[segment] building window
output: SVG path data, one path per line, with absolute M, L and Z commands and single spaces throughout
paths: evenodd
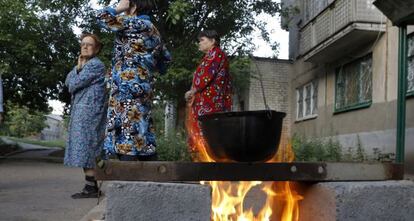
M 408 36 L 408 64 L 407 83 L 407 95 L 412 96 L 410 95 L 414 95 L 414 34 L 412 34 Z
M 336 77 L 335 100 L 335 112 L 339 112 L 366 107 L 370 106 L 372 101 L 372 54 L 368 55 L 353 61 L 340 67 L 336 69 Z
M 315 80 L 311 82 L 300 87 L 296 89 L 297 99 L 297 115 L 296 120 L 298 121 L 307 119 L 314 118 L 317 116 L 317 106 L 318 86 L 318 82 Z

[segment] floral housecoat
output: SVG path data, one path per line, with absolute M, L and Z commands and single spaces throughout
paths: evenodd
M 156 153 L 156 145 L 151 116 L 151 107 L 153 95 L 153 73 L 160 70 L 159 66 L 162 65 L 157 58 L 160 53 L 166 61 L 170 59 L 169 53 L 162 44 L 160 34 L 150 20 L 149 16 L 145 15 L 136 16 L 116 15 L 115 9 L 111 8 L 106 8 L 98 12 L 98 18 L 101 26 L 116 33 L 116 38 L 114 44 L 112 67 L 108 82 L 110 93 L 107 117 L 106 136 L 104 146 L 107 155 L 112 154 L 117 154 L 139 156 L 150 156 Z
M 105 83 L 105 69 L 104 64 L 96 57 L 89 60 L 84 66 L 80 72 L 77 71 L 76 67 L 68 74 L 65 83 L 72 95 L 70 120 L 68 130 L 68 137 L 65 154 L 64 164 L 68 166 L 87 168 L 95 168 L 95 158 L 102 152 L 105 124 L 106 108 Z
M 198 117 L 209 114 L 218 112 L 231 111 L 232 103 L 232 97 L 231 78 L 229 72 L 229 66 L 226 54 L 218 47 L 214 47 L 205 55 L 194 73 L 192 86 L 196 91 L 190 108 L 189 119 L 187 127 L 189 134 L 188 144 L 190 148 L 190 152 L 198 152 L 194 142 L 202 137 L 199 126 Z

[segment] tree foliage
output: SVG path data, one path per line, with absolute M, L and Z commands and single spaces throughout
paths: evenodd
M 74 64 L 77 55 L 78 47 L 78 41 L 71 27 L 76 24 L 76 19 L 81 13 L 82 9 L 81 5 L 87 1 L 73 0 L 54 1 L 40 0 L 2 0 L 0 4 L 0 72 L 4 81 L 4 98 L 15 103 L 27 106 L 27 107 L 45 111 L 48 109 L 47 100 L 51 98 L 54 99 L 68 100 L 68 96 L 63 96 L 63 80 L 66 74 Z
M 114 34 L 99 29 L 94 17 L 95 13 L 88 0 L 1 0 L 0 5 L 0 73 L 3 77 L 4 83 L 4 96 L 6 100 L 10 100 L 15 103 L 39 110 L 47 111 L 47 99 L 58 99 L 69 104 L 70 97 L 63 87 L 65 76 L 75 64 L 79 49 L 77 36 L 74 32 L 74 27 L 78 27 L 83 31 L 93 32 L 100 36 L 104 44 L 104 49 L 100 57 L 109 67 Z M 274 15 L 280 11 L 280 5 L 271 0 L 223 0 L 219 1 L 201 0 L 153 0 L 158 4 L 152 19 L 158 28 L 173 56 L 173 62 L 167 74 L 157 80 L 156 87 L 160 98 L 181 100 L 184 93 L 190 86 L 192 75 L 202 55 L 197 49 L 196 41 L 198 33 L 203 29 L 216 29 L 222 37 L 222 47 L 232 58 L 232 70 L 233 78 L 243 79 L 236 75 L 245 75 L 246 71 L 241 71 L 243 62 L 237 61 L 239 57 L 250 54 L 254 48 L 251 34 L 255 28 L 261 30 L 262 36 L 269 44 L 276 45 L 269 40 L 269 34 L 265 29 L 265 22 L 255 19 L 258 14 L 263 13 Z M 100 6 L 108 5 L 111 0 L 99 0 Z
M 242 83 L 241 79 L 248 79 L 244 76 L 247 74 L 244 56 L 250 54 L 254 49 L 255 45 L 252 44 L 252 33 L 255 28 L 260 29 L 263 39 L 270 44 L 276 45 L 269 40 L 269 32 L 265 29 L 266 23 L 255 18 L 258 14 L 263 13 L 274 15 L 280 11 L 280 5 L 274 1 L 268 0 L 257 1 L 253 0 L 238 0 L 210 1 L 188 0 L 165 1 L 159 0 L 157 10 L 154 19 L 156 24 L 172 52 L 174 61 L 167 75 L 159 79 L 157 85 L 162 94 L 171 99 L 180 99 L 185 91 L 189 89 L 193 72 L 202 56 L 202 55 L 197 49 L 197 36 L 200 31 L 204 29 L 215 29 L 222 37 L 222 42 L 221 46 L 228 54 L 231 58 L 231 73 L 234 79 L 238 79 L 237 83 Z M 236 84 L 239 90 L 244 86 Z
M 6 134 L 15 137 L 25 137 L 38 134 L 47 126 L 45 122 L 46 120 L 45 113 L 43 112 L 30 110 L 28 107 L 15 105 L 8 102 L 9 109 L 3 130 Z

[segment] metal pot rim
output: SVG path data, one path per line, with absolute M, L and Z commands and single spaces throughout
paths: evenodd
M 226 117 L 224 118 L 231 117 L 235 117 L 254 116 L 259 116 L 264 114 L 269 113 L 272 115 L 277 115 L 282 118 L 283 118 L 287 115 L 286 114 L 285 112 L 280 112 L 272 110 L 256 110 L 254 111 L 239 111 L 223 112 L 219 112 L 208 114 L 201 116 L 197 117 L 199 118 L 197 119 L 201 121 L 213 118 L 221 118 Z

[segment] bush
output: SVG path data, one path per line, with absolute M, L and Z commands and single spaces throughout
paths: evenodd
M 43 129 L 47 126 L 45 122 L 46 120 L 45 113 L 43 112 L 30 110 L 28 107 L 15 105 L 9 102 L 6 104 L 7 108 L 7 114 L 2 132 L 3 135 L 8 135 L 16 137 L 26 137 L 40 133 Z
M 187 150 L 187 145 L 185 136 L 183 132 L 179 132 L 174 136 L 167 137 L 163 136 L 158 137 L 157 142 L 157 149 L 159 160 L 164 161 L 191 161 L 190 156 Z
M 187 144 L 186 139 L 185 132 L 183 128 L 178 128 L 176 133 L 174 135 L 168 136 L 165 135 L 165 131 L 163 130 L 165 121 L 165 110 L 164 105 L 162 102 L 154 105 L 152 111 L 152 115 L 155 129 L 157 138 L 157 148 L 158 156 L 159 160 L 164 161 L 191 161 L 191 159 L 187 149 Z
M 321 139 L 316 138 L 310 139 L 303 138 L 296 135 L 294 135 L 292 139 L 292 147 L 294 151 L 295 155 L 295 161 L 309 161 L 313 162 L 322 161 L 341 161 L 342 157 L 341 151 L 342 147 L 338 141 L 334 141 L 330 138 L 328 141 L 324 141 Z
M 349 147 L 345 150 L 339 142 L 335 141 L 331 138 L 327 140 L 316 138 L 311 138 L 309 139 L 295 135 L 294 135 L 292 139 L 292 147 L 294 151 L 296 161 L 309 161 L 313 162 L 318 161 L 331 161 L 354 162 L 363 162 L 368 160 L 368 158 L 361 143 L 359 136 L 358 135 L 357 146 L 355 147 Z M 387 161 L 379 157 L 378 157 L 373 160 L 380 161 Z M 382 156 L 379 152 L 377 155 Z

